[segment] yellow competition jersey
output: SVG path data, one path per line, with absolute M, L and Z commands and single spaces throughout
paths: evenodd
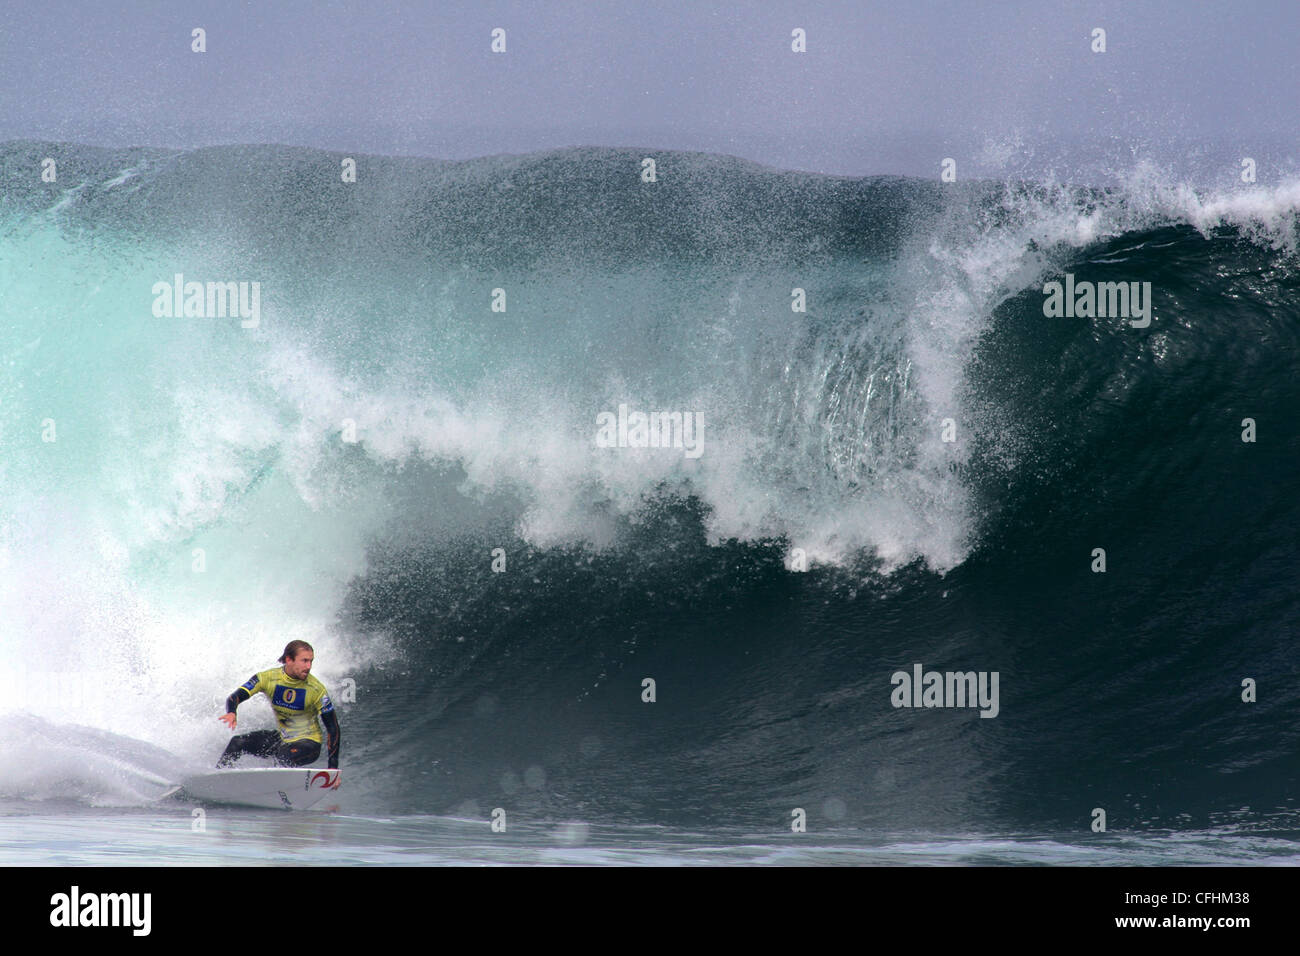
M 252 695 L 262 693 L 268 697 L 276 717 L 282 740 L 288 742 L 306 738 L 320 743 L 322 739 L 317 718 L 319 714 L 330 712 L 334 709 L 324 686 L 315 676 L 309 674 L 305 680 L 290 679 L 282 667 L 257 673 L 241 686 Z

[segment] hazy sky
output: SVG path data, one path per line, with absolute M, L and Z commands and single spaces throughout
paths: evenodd
M 405 153 L 452 158 L 585 144 L 694 149 L 738 154 L 773 165 L 847 174 L 906 172 L 928 175 L 944 154 L 991 166 L 1089 148 L 1180 153 L 1201 140 L 1234 151 L 1300 156 L 1300 0 L 1055 2 L 899 0 L 895 2 L 544 2 L 237 2 L 0 2 L 0 139 L 37 138 L 111 145 L 193 146 L 227 142 L 276 142 L 375 153 Z M 806 30 L 808 53 L 791 53 L 791 30 Z M 190 52 L 192 28 L 207 32 L 207 53 Z M 506 30 L 507 53 L 490 52 L 491 30 Z M 1090 50 L 1094 27 L 1106 29 L 1107 53 Z

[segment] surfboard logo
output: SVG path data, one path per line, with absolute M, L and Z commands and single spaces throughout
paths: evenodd
M 340 782 L 340 773 L 337 770 L 333 771 L 319 771 L 308 780 L 307 790 L 315 786 L 318 780 L 322 780 L 321 789 L 330 790 L 335 790 L 339 788 Z

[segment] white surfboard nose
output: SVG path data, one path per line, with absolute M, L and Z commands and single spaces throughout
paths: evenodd
M 302 810 L 310 808 L 339 787 L 341 780 L 339 771 L 301 768 L 257 768 L 226 770 L 192 776 L 183 781 L 181 789 L 185 795 L 200 801 L 273 809 L 287 809 Z

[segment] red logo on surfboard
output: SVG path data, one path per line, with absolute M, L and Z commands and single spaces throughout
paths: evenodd
M 320 784 L 320 788 L 328 790 L 335 790 L 339 788 L 340 782 L 340 774 L 338 770 L 318 772 L 309 779 L 308 790 L 317 786 L 317 781 L 324 781 Z

